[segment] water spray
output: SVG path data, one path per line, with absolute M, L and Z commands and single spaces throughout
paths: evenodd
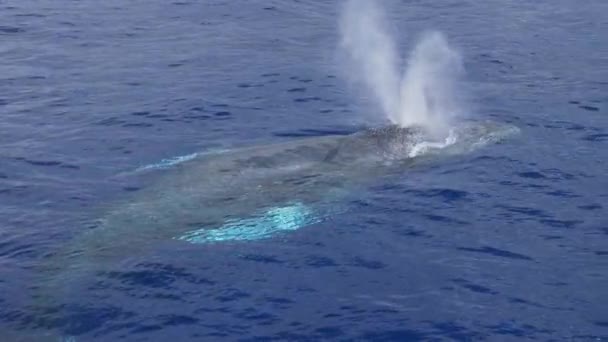
M 428 32 L 423 35 L 405 63 L 400 58 L 385 14 L 375 0 L 350 0 L 345 3 L 340 23 L 341 46 L 350 58 L 349 68 L 350 74 L 360 75 L 357 79 L 358 83 L 362 83 L 373 96 L 385 116 L 394 124 L 404 127 L 421 126 L 435 139 L 446 139 L 455 119 L 464 114 L 462 97 L 456 90 L 457 82 L 463 74 L 464 70 L 460 54 L 448 44 L 444 36 L 438 32 Z

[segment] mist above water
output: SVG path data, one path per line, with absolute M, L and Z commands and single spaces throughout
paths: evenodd
M 464 71 L 460 54 L 450 46 L 444 36 L 438 32 L 428 32 L 423 35 L 405 62 L 400 56 L 385 14 L 376 0 L 348 0 L 345 4 L 340 21 L 341 47 L 348 57 L 347 70 L 357 83 L 364 85 L 367 92 L 371 94 L 386 117 L 393 123 L 403 127 L 410 126 L 421 126 L 436 138 L 446 138 L 454 120 L 464 114 L 462 96 L 455 88 Z

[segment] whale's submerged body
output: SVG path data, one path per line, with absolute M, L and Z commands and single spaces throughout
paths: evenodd
M 128 256 L 138 256 L 163 241 L 203 244 L 234 243 L 269 238 L 320 222 L 349 208 L 344 202 L 345 196 L 383 176 L 400 174 L 413 164 L 441 156 L 465 153 L 485 144 L 498 141 L 519 130 L 513 126 L 488 122 L 462 125 L 454 130 L 446 141 L 429 142 L 423 129 L 391 127 L 370 129 L 347 135 L 314 137 L 271 145 L 257 146 L 214 153 L 207 153 L 188 158 L 179 158 L 179 162 L 162 171 L 152 185 L 134 193 L 132 197 L 111 206 L 94 227 L 65 243 L 59 251 L 45 260 L 38 274 L 36 304 L 46 311 L 50 305 L 62 306 L 71 296 L 73 286 L 103 273 Z
M 383 175 L 402 172 L 404 168 L 432 156 L 463 153 L 491 141 L 496 141 L 517 130 L 513 126 L 488 122 L 460 125 L 445 142 L 428 142 L 422 129 L 391 126 L 377 129 L 370 129 L 351 134 L 307 138 L 279 144 L 251 147 L 201 155 L 175 165 L 164 171 L 155 184 L 136 193 L 134 197 L 116 206 L 91 230 L 82 237 L 83 249 L 91 248 L 109 251 L 125 244 L 131 249 L 138 244 L 148 245 L 151 240 L 174 239 L 196 243 L 209 243 L 258 239 L 269 237 L 279 232 L 297 229 L 320 221 L 340 209 L 339 199 L 351 189 Z
M 511 125 L 483 122 L 464 124 L 455 129 L 446 141 L 429 142 L 423 130 L 415 128 L 402 128 L 394 126 L 365 130 L 348 135 L 337 135 L 306 138 L 278 144 L 249 147 L 221 152 L 202 154 L 176 164 L 161 172 L 154 184 L 135 193 L 131 198 L 113 205 L 94 227 L 64 246 L 64 250 L 58 254 L 60 264 L 71 263 L 73 268 L 85 269 L 96 268 L 101 264 L 151 246 L 156 241 L 170 240 L 204 244 L 246 241 L 267 238 L 317 223 L 348 208 L 341 200 L 353 190 L 385 175 L 402 173 L 406 167 L 433 157 L 465 153 L 489 142 L 497 141 L 518 130 Z

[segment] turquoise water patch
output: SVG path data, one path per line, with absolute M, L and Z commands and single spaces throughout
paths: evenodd
M 263 239 L 268 238 L 279 232 L 296 230 L 305 226 L 320 222 L 322 218 L 315 215 L 313 211 L 308 207 L 299 203 L 293 205 L 275 208 L 270 209 L 260 216 L 242 219 L 233 219 L 229 220 L 223 225 L 217 228 L 202 228 L 185 234 L 175 239 L 195 243 L 213 243 L 233 241 L 246 241 Z

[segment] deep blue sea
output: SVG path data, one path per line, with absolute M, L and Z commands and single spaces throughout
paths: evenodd
M 207 150 L 282 142 L 381 125 L 384 119 L 346 80 L 337 50 L 340 1 L 150 0 L 0 0 L 0 341 L 608 341 L 608 0 L 495 0 L 383 1 L 395 29 L 399 51 L 406 56 L 424 30 L 439 30 L 463 53 L 472 117 L 516 125 L 521 133 L 469 153 L 407 168 L 397 176 L 382 177 L 350 194 L 347 210 L 301 229 L 262 240 L 218 244 L 158 243 L 126 249 L 92 275 L 62 280 L 55 293 L 41 295 L 45 277 L 41 266 L 86 231 L 106 206 L 122 202 L 154 181 L 156 171 L 146 173 L 145 181 L 130 172 L 161 160 Z M 138 235 L 125 225 L 124 237 Z

